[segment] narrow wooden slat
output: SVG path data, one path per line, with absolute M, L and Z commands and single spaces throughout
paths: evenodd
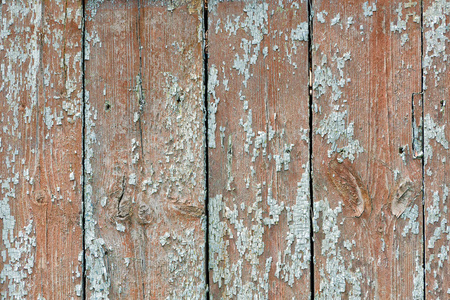
M 86 209 L 85 217 L 86 245 L 87 297 L 91 299 L 199 299 L 205 296 L 205 221 L 204 214 L 205 180 L 204 117 L 203 109 L 202 1 L 187 1 L 174 5 L 169 1 L 87 2 L 86 21 Z
M 450 138 L 449 115 L 450 91 L 449 87 L 450 79 L 448 72 L 448 56 L 450 52 L 448 48 L 450 13 L 450 4 L 444 1 L 424 1 L 423 15 L 424 33 L 423 47 L 424 81 L 424 173 L 425 199 L 425 242 L 426 257 L 425 261 L 426 277 L 426 296 L 430 299 L 448 299 L 450 294 L 449 272 L 450 268 L 448 252 L 449 248 L 450 232 L 448 222 L 450 216 L 448 195 L 450 186 L 449 179 L 450 169 L 448 160 L 450 152 L 448 142 Z
M 383 1 L 314 1 L 313 60 L 313 111 L 313 151 L 314 219 L 315 293 L 316 299 L 358 298 L 371 299 L 422 299 L 424 290 L 422 260 L 423 255 L 422 234 L 422 180 L 421 159 L 415 159 L 412 147 L 412 93 L 420 92 L 421 74 L 421 6 L 417 2 Z
M 310 295 L 310 241 L 309 154 L 308 137 L 309 133 L 308 50 L 307 2 L 276 1 L 241 1 L 233 2 L 209 1 L 208 52 L 208 130 L 209 174 L 209 259 L 211 299 L 308 299 Z
M 82 232 L 80 224 L 82 204 L 81 178 L 82 174 L 82 157 L 81 30 L 82 12 L 81 2 L 77 1 L 62 3 L 58 1 L 4 1 L 0 6 L 1 23 L 0 44 L 0 130 L 0 226 L 2 234 L 0 245 L 0 294 L 2 299 L 65 299 L 81 295 L 82 255 Z

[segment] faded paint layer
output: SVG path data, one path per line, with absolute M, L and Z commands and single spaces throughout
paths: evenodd
M 176 3 L 160 1 L 104 2 L 88 2 L 86 33 L 86 183 L 85 199 L 87 295 L 89 299 L 203 299 L 205 294 L 205 226 L 204 209 L 205 187 L 205 158 L 202 38 L 203 27 L 201 2 Z
M 273 299 L 281 296 L 287 299 L 308 299 L 310 295 L 310 215 L 309 180 L 308 41 L 309 32 L 307 20 L 308 13 L 306 2 L 287 1 L 247 1 L 231 2 L 209 1 L 208 50 L 208 101 L 209 205 L 209 261 L 211 293 L 211 299 Z
M 450 295 L 450 286 L 448 278 L 450 269 L 449 252 L 450 231 L 448 222 L 450 215 L 449 208 L 449 182 L 450 168 L 447 161 L 450 155 L 448 142 L 450 138 L 449 117 L 450 112 L 448 104 L 450 100 L 449 95 L 450 77 L 448 73 L 448 56 L 450 52 L 448 48 L 450 16 L 450 1 L 424 1 L 424 43 L 423 47 L 424 83 L 424 153 L 425 160 L 424 171 L 425 197 L 425 244 L 426 256 L 425 260 L 426 290 L 426 297 L 432 299 L 447 299 Z
M 2 299 L 40 299 L 63 298 L 81 296 L 82 263 L 79 255 L 82 250 L 81 209 L 82 134 L 81 63 L 81 2 L 74 1 L 63 4 L 58 1 L 4 1 L 0 6 L 1 26 L 0 33 L 0 121 L 1 126 L 0 141 L 0 229 L 2 233 L 0 244 L 1 257 L 0 264 L 0 294 Z
M 313 154 L 314 213 L 315 299 L 423 299 L 422 241 L 421 160 L 413 160 L 412 145 L 412 94 L 421 91 L 421 64 L 420 3 L 393 1 L 314 1 L 313 60 Z

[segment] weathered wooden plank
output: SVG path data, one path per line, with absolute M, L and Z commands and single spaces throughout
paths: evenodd
M 315 294 L 317 299 L 357 298 L 376 299 L 422 299 L 424 290 L 422 260 L 423 252 L 422 237 L 422 180 L 421 159 L 413 159 L 412 146 L 412 93 L 420 92 L 421 76 L 421 6 L 417 2 L 383 1 L 314 1 L 313 60 L 313 111 L 313 152 L 314 218 Z
M 246 1 L 228 2 L 210 1 L 208 23 L 208 102 L 209 202 L 209 258 L 211 299 L 306 299 L 310 297 L 310 213 L 309 182 L 308 41 L 307 4 L 289 1 Z
M 448 142 L 450 136 L 449 101 L 449 89 L 450 77 L 448 73 L 448 56 L 450 52 L 448 48 L 450 13 L 450 3 L 445 1 L 424 1 L 424 10 L 423 20 L 424 30 L 423 34 L 424 96 L 424 176 L 425 198 L 425 244 L 426 256 L 425 260 L 426 290 L 426 296 L 432 299 L 448 299 L 450 293 L 449 274 L 450 268 L 448 256 L 449 250 L 450 231 L 447 223 L 450 217 L 448 209 L 449 178 L 450 168 L 447 161 L 450 153 Z
M 202 37 L 202 1 L 181 1 L 175 5 L 171 1 L 87 2 L 86 21 L 86 189 L 85 199 L 87 295 L 90 299 L 111 298 L 136 299 L 199 299 L 205 296 L 205 233 L 204 229 L 205 165 Z
M 81 1 L 61 3 L 57 1 L 4 1 L 0 6 L 1 24 L 0 45 L 0 121 L 2 129 L 0 135 L 0 226 L 2 234 L 0 268 L 0 293 L 2 299 L 64 299 L 81 295 L 82 255 L 82 230 L 81 226 L 82 192 L 81 187 L 82 165 L 82 129 L 81 64 L 81 30 L 82 12 Z

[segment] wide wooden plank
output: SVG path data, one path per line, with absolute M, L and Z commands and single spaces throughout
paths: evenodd
M 445 1 L 424 1 L 424 8 L 423 23 L 424 27 L 423 54 L 424 78 L 423 84 L 424 88 L 424 173 L 425 199 L 425 244 L 426 256 L 425 260 L 426 280 L 426 296 L 430 299 L 448 299 L 450 292 L 449 273 L 450 269 L 449 258 L 449 247 L 450 233 L 448 222 L 450 215 L 448 202 L 450 170 L 448 159 L 450 154 L 448 142 L 450 138 L 449 115 L 450 91 L 449 87 L 450 79 L 448 72 L 448 56 L 450 52 L 448 47 L 450 16 L 450 3 Z
M 315 295 L 317 299 L 361 298 L 368 299 L 422 299 L 424 290 L 422 228 L 422 171 L 420 159 L 414 159 L 413 144 L 412 94 L 421 91 L 421 3 L 393 1 L 314 1 L 313 50 L 313 130 L 314 240 L 315 271 L 314 275 Z
M 204 210 L 205 188 L 205 157 L 202 42 L 203 44 L 202 1 L 179 1 L 176 6 L 170 1 L 87 2 L 86 21 L 86 181 L 85 207 L 87 297 L 91 299 L 199 299 L 204 297 L 206 289 L 205 272 L 205 223 Z
M 309 116 L 308 43 L 308 11 L 306 2 L 278 1 L 209 1 L 208 32 L 208 125 L 209 181 L 209 259 L 211 299 L 307 299 L 311 296 L 310 279 L 310 210 L 309 183 Z
M 0 294 L 2 299 L 65 299 L 82 295 L 82 230 L 81 226 L 82 194 L 81 184 L 82 168 L 82 151 L 81 42 L 82 34 L 81 30 L 82 12 L 81 1 L 62 2 L 58 1 L 4 1 L 0 6 L 1 23 L 0 44 L 0 115 L 1 128 L 0 139 L 0 226 L 2 234 L 0 245 Z

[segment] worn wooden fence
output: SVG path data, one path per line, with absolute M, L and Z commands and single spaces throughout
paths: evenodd
M 448 299 L 450 295 L 449 161 L 450 76 L 449 72 L 450 2 L 442 0 L 426 1 L 334 1 L 312 0 L 246 1 L 156 0 L 112 1 L 4 0 L 0 6 L 0 232 L 0 294 L 2 299 Z

